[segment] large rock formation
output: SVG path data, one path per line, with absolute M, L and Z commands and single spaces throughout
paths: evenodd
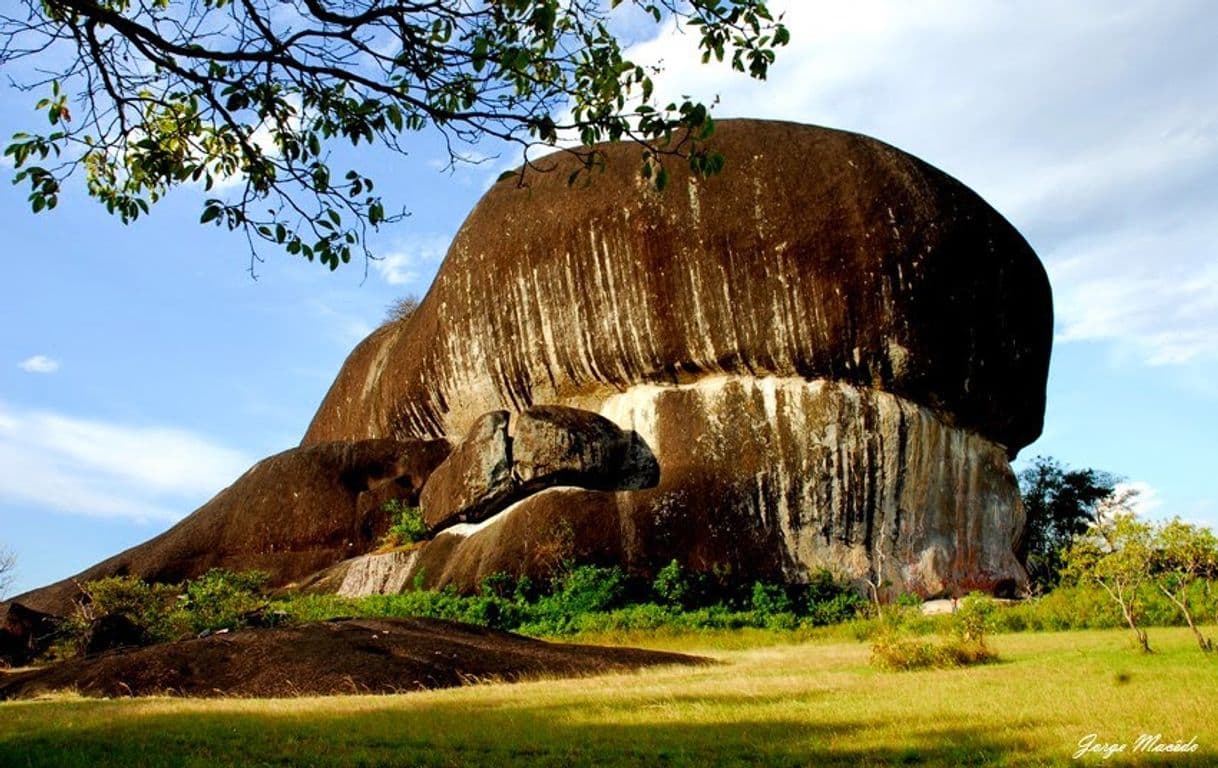
M 542 490 L 475 526 L 448 515 L 450 527 L 411 560 L 429 584 L 473 585 L 485 573 L 539 569 L 560 550 L 646 572 L 676 556 L 694 567 L 729 566 L 744 573 L 796 579 L 823 565 L 856 579 L 929 594 L 973 588 L 1008 590 L 1025 579 L 1012 551 L 1024 525 L 1015 480 L 1006 460 L 1041 432 L 1052 322 L 1049 282 L 1034 253 L 1008 222 L 962 184 L 905 153 L 864 136 L 788 123 L 723 120 L 712 143 L 729 158 L 722 176 L 698 180 L 672 162 L 669 190 L 657 193 L 640 178 L 637 148 L 605 147 L 609 171 L 571 187 L 563 160 L 553 174 L 530 176 L 527 188 L 502 181 L 488 192 L 461 228 L 426 299 L 409 320 L 377 330 L 352 353 L 314 419 L 303 441 L 464 436 L 489 412 L 521 413 L 538 404 L 561 404 L 596 412 L 638 435 L 660 461 L 659 486 L 632 491 Z
M 1024 520 L 1009 459 L 1041 432 L 1052 323 L 1051 295 L 1044 270 L 1028 245 L 1008 222 L 960 182 L 892 147 L 860 135 L 784 122 L 721 121 L 711 144 L 729 160 L 722 175 L 702 180 L 669 160 L 670 187 L 661 193 L 642 180 L 637 146 L 603 146 L 608 170 L 572 187 L 566 182 L 574 161 L 556 155 L 554 172 L 495 184 L 463 224 L 427 297 L 409 318 L 380 327 L 351 353 L 297 449 L 266 461 L 173 530 L 78 577 L 124 572 L 175 580 L 216 565 L 269 570 L 278 584 L 323 569 L 311 583 L 355 594 L 423 582 L 470 587 L 495 570 L 537 573 L 571 558 L 622 565 L 645 575 L 676 557 L 693 568 L 728 568 L 744 577 L 799 579 L 824 566 L 853 579 L 931 594 L 977 588 L 1008 591 L 1026 579 L 1014 553 Z M 435 538 L 411 552 L 349 559 L 370 551 L 381 521 L 373 512 L 385 498 L 419 499 Z M 71 583 L 20 598 L 33 608 L 61 611 Z

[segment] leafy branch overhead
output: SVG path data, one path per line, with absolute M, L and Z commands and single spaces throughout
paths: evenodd
M 46 95 L 37 105 L 50 130 L 15 135 L 5 151 L 18 168 L 16 182 L 28 184 L 34 212 L 55 208 L 64 182 L 76 172 L 83 174 L 88 192 L 125 223 L 140 217 L 177 185 L 198 185 L 212 194 L 204 204 L 201 221 L 245 233 L 254 257 L 265 242 L 334 268 L 366 249 L 368 230 L 406 215 L 382 199 L 373 180 L 340 147 L 376 145 L 404 155 L 402 135 L 427 129 L 440 131 L 453 162 L 461 160 L 459 146 L 503 141 L 522 152 L 521 184 L 529 169 L 528 148 L 538 145 L 559 146 L 592 169 L 601 159 L 589 147 L 606 139 L 640 142 L 644 174 L 661 188 L 667 181 L 664 159 L 678 158 L 702 175 L 719 171 L 724 160 L 703 146 L 714 127 L 706 106 L 693 101 L 659 104 L 652 79 L 659 70 L 630 63 L 611 25 L 615 9 L 643 11 L 657 24 L 673 19 L 698 36 L 703 60 L 727 60 L 735 69 L 764 80 L 776 48 L 788 43 L 788 32 L 760 0 L 315 0 L 22 0 L 0 14 L 0 65 L 29 73 L 19 85 Z

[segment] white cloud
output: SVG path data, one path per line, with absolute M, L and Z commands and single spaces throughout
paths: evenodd
M 1113 498 L 1123 500 L 1123 506 L 1143 518 L 1158 517 L 1155 513 L 1163 507 L 1163 501 L 1157 489 L 1145 481 L 1126 481 L 1115 484 Z
M 660 99 L 722 97 L 716 115 L 760 117 L 821 124 L 870 134 L 913 153 L 963 180 L 1014 222 L 1047 262 L 1054 286 L 1060 342 L 1110 342 L 1155 366 L 1218 359 L 1218 224 L 1218 101 L 1200 96 L 1218 89 L 1218 58 L 1211 55 L 1212 6 L 1198 0 L 1177 3 L 1031 0 L 1024 3 L 880 0 L 839 3 L 778 0 L 771 10 L 782 11 L 793 36 L 791 46 L 782 50 L 764 85 L 698 62 L 695 36 L 668 25 L 660 36 L 629 51 L 633 61 L 666 65 L 657 83 Z
M 172 428 L 135 426 L 82 419 L 47 411 L 23 410 L 0 404 L 0 500 L 94 517 L 120 517 L 141 520 L 177 520 L 235 479 L 253 463 L 245 455 L 187 431 Z
M 1056 287 L 1059 342 L 1098 340 L 1114 341 L 1130 346 L 1149 365 L 1183 364 L 1200 359 L 1218 359 L 1218 263 L 1194 263 L 1187 255 L 1204 253 L 1218 241 L 1218 219 L 1211 221 L 1185 223 L 1162 231 L 1118 229 L 1111 233 L 1067 242 L 1052 251 L 1047 265 Z
M 56 372 L 60 368 L 60 363 L 56 360 L 44 355 L 35 355 L 18 363 L 18 367 L 29 373 L 48 374 Z
M 1121 501 L 1120 507 L 1130 510 L 1143 519 L 1162 521 L 1177 517 L 1189 523 L 1208 527 L 1218 533 L 1218 501 L 1212 498 L 1192 499 L 1165 499 L 1156 487 L 1145 481 L 1134 480 L 1115 484 L 1113 498 Z M 1111 507 L 1102 507 L 1100 515 L 1110 511 Z
M 372 267 L 388 284 L 398 286 L 411 286 L 421 291 L 426 288 L 439 265 L 443 260 L 451 241 L 450 237 L 439 235 L 420 235 L 399 241 L 394 247 L 377 256 L 372 262 Z
M 367 337 L 376 328 L 365 319 L 338 310 L 329 304 L 316 299 L 312 304 L 318 316 L 326 319 L 328 327 L 333 329 L 333 338 L 345 347 L 353 345 Z

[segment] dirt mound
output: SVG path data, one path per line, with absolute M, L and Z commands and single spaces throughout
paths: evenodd
M 357 620 L 349 619 L 270 629 L 253 629 L 108 654 L 0 676 L 0 700 L 31 697 L 54 691 L 75 690 L 83 695 L 107 697 L 161 695 L 204 697 L 270 697 L 395 692 L 446 687 L 485 681 L 514 681 L 545 676 L 581 676 L 669 664 L 691 665 L 709 663 L 705 658 L 636 649 L 548 643 L 486 628 L 435 620 Z

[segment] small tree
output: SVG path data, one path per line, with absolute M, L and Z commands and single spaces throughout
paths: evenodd
M 653 582 L 653 591 L 662 603 L 679 609 L 684 606 L 691 596 L 691 589 L 690 580 L 678 560 L 673 559 L 670 563 L 658 571 Z
M 1211 652 L 1214 648 L 1212 639 L 1205 637 L 1198 628 L 1189 605 L 1189 595 L 1197 582 L 1218 574 L 1218 539 L 1208 528 L 1190 524 L 1175 518 L 1155 530 L 1155 556 L 1153 585 L 1176 606 L 1183 616 L 1203 652 Z
M 389 517 L 391 525 L 386 534 L 384 543 L 390 546 L 399 546 L 416 543 L 427 538 L 428 528 L 423 518 L 419 507 L 410 505 L 399 499 L 394 499 L 385 503 L 382 507 L 382 511 Z
M 1155 557 L 1153 532 L 1149 523 L 1139 520 L 1132 511 L 1120 507 L 1099 513 L 1096 522 L 1063 553 L 1064 566 L 1063 575 L 1081 582 L 1097 583 L 1120 607 L 1122 614 L 1143 652 L 1151 652 L 1146 632 L 1139 624 L 1142 611 L 1141 591 L 1150 578 Z
M 411 317 L 418 308 L 420 304 L 419 297 L 412 295 L 408 295 L 394 300 L 387 308 L 386 325 L 394 323 L 403 322 Z
M 6 549 L 0 549 L 0 598 L 6 597 L 12 582 L 16 564 L 16 560 L 15 555 Z

